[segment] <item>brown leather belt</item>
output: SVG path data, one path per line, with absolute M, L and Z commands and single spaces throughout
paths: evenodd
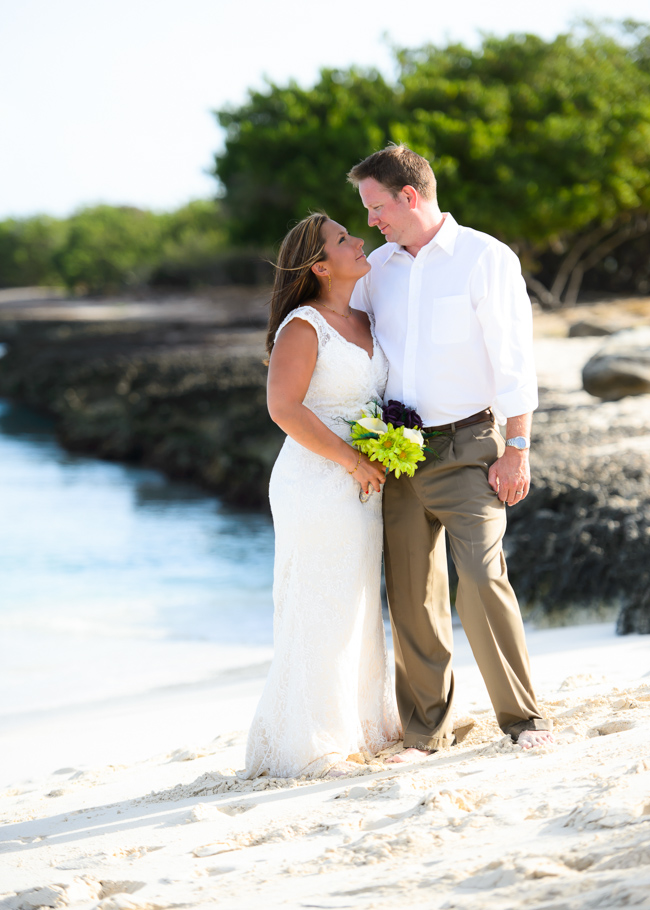
M 441 432 L 454 432 L 458 429 L 476 424 L 482 422 L 490 420 L 494 423 L 494 416 L 491 408 L 487 408 L 473 415 L 450 424 L 440 426 L 424 427 L 422 433 Z

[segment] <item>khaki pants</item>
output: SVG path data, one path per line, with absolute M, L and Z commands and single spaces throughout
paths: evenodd
M 404 745 L 428 749 L 445 748 L 453 743 L 451 712 L 454 688 L 452 669 L 452 634 L 445 547 L 446 530 L 459 579 L 456 607 L 484 680 L 501 729 L 515 738 L 525 729 L 550 729 L 550 723 L 541 717 L 532 688 L 523 624 L 516 597 L 508 580 L 502 545 L 506 524 L 505 505 L 499 501 L 487 482 L 488 467 L 504 452 L 504 441 L 492 422 L 486 421 L 428 441 L 427 445 L 438 452 L 419 464 L 414 477 L 389 475 L 384 489 L 385 567 L 395 653 L 397 701 L 404 730 Z

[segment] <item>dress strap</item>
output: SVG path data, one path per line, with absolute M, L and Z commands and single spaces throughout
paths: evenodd
M 317 334 L 319 345 L 324 344 L 331 338 L 328 324 L 317 310 L 310 306 L 300 306 L 289 312 L 276 331 L 275 340 L 276 342 L 279 334 L 284 327 L 295 318 L 299 318 L 311 324 L 314 328 Z
M 376 334 L 375 336 L 376 328 L 376 320 L 374 314 L 370 312 L 366 311 L 360 311 L 365 313 L 368 318 L 371 332 L 376 341 Z

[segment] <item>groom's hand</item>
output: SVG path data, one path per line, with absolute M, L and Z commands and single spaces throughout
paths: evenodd
M 530 486 L 530 471 L 528 450 L 518 450 L 512 447 L 508 447 L 502 456 L 491 465 L 488 472 L 488 482 L 501 501 L 505 502 L 511 506 L 523 501 L 528 494 Z

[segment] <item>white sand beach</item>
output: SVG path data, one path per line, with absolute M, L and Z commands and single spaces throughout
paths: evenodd
M 617 637 L 611 624 L 529 631 L 534 676 L 543 707 L 555 722 L 557 745 L 527 752 L 500 734 L 462 630 L 456 630 L 457 716 L 470 716 L 476 723 L 464 743 L 414 765 L 389 766 L 359 755 L 359 773 L 351 778 L 317 781 L 241 780 L 246 731 L 263 683 L 263 668 L 230 682 L 162 689 L 138 697 L 50 712 L 22 723 L 2 738 L 2 844 L 0 848 L 0 907 L 4 910 L 44 907 L 120 910 L 186 907 L 254 908 L 258 907 L 387 908 L 410 903 L 432 908 L 535 907 L 583 910 L 587 908 L 650 907 L 650 638 L 642 636 Z

